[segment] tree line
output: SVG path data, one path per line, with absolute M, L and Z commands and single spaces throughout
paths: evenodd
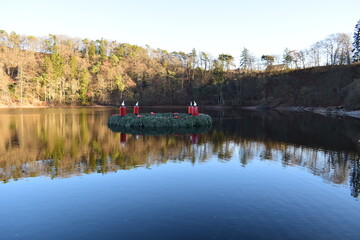
M 185 104 L 190 99 L 198 98 L 205 99 L 211 94 L 217 95 L 219 105 L 223 103 L 223 95 L 227 93 L 221 92 L 221 87 L 228 80 L 239 79 L 240 75 L 246 73 L 261 73 L 269 71 L 304 68 L 326 65 L 344 65 L 359 61 L 359 32 L 352 43 L 350 35 L 341 33 L 330 35 L 325 39 L 314 44 L 308 49 L 302 50 L 295 50 L 285 49 L 282 56 L 278 56 L 265 54 L 257 59 L 246 47 L 241 51 L 239 64 L 232 55 L 223 53 L 216 58 L 209 53 L 193 50 L 189 53 L 181 52 L 171 52 L 161 49 L 154 49 L 147 45 L 143 47 L 126 43 L 120 43 L 103 39 L 96 40 L 72 38 L 59 35 L 50 35 L 46 37 L 39 37 L 21 35 L 0 30 L 0 104 L 6 105 L 45 104 L 73 105 L 116 104 L 123 100 L 130 101 L 140 101 L 144 104 L 154 105 L 159 104 L 171 105 L 176 104 Z M 355 29 L 360 30 L 359 22 Z

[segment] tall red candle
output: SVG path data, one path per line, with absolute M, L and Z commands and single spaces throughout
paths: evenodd
M 139 110 L 138 101 L 134 107 L 134 114 L 138 115 L 139 114 Z
M 193 111 L 193 105 L 191 101 L 190 100 L 190 105 L 188 107 L 188 114 L 190 114 L 191 115 Z
M 188 106 L 188 114 L 190 114 L 190 116 L 193 112 L 193 106 L 189 105 L 191 106 Z
M 126 116 L 126 107 L 124 101 L 123 101 L 120 107 L 120 116 Z
M 134 114 L 138 115 L 139 113 L 139 106 L 134 106 Z
M 194 116 L 198 116 L 199 115 L 198 112 L 198 107 L 196 106 L 194 106 L 192 110 L 192 115 Z
M 121 106 L 120 109 L 120 116 L 126 116 L 126 107 L 125 106 Z

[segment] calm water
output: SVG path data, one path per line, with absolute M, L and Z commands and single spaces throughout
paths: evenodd
M 0 110 L 0 179 L 3 183 L 0 187 L 0 239 L 360 239 L 360 189 L 360 146 L 357 142 L 360 138 L 360 121 L 348 118 L 338 119 L 303 113 L 249 112 L 230 110 L 214 111 L 199 109 L 212 115 L 215 123 L 210 131 L 200 134 L 161 136 L 142 136 L 122 135 L 107 128 L 107 119 L 118 109 L 26 109 L 22 110 Z M 169 112 L 169 109 L 142 109 L 147 112 Z M 171 109 L 179 113 L 183 109 Z

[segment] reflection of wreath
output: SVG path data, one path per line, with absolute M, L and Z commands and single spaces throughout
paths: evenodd
M 212 120 L 210 116 L 205 114 L 201 114 L 198 116 L 194 116 L 182 113 L 146 113 L 139 115 L 129 114 L 126 116 L 114 115 L 110 117 L 108 121 L 108 125 L 111 130 L 115 132 L 119 132 L 132 134 L 147 135 L 157 135 L 180 134 L 194 134 L 206 132 L 210 130 L 212 124 Z

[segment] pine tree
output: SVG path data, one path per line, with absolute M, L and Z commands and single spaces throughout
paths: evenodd
M 79 92 L 81 104 L 83 104 L 83 105 L 87 104 L 88 99 L 87 97 L 88 89 L 90 82 L 90 76 L 87 70 L 85 69 L 83 69 L 80 74 L 80 79 L 79 77 L 80 85 L 80 90 Z
M 275 58 L 276 57 L 269 55 L 262 55 L 261 60 L 266 62 L 266 67 L 272 66 L 273 62 L 274 64 Z
M 283 63 L 286 64 L 287 67 L 289 67 L 294 60 L 294 56 L 293 58 L 292 53 L 294 52 L 290 51 L 287 47 L 284 51 L 283 56 Z
M 234 59 L 232 55 L 226 54 L 220 54 L 218 58 L 218 59 L 221 64 L 222 69 L 226 68 L 226 70 L 229 70 L 231 65 L 232 67 L 233 65 L 233 61 Z
M 97 40 L 98 48 L 98 55 L 100 55 L 101 59 L 106 60 L 107 58 L 107 43 L 106 41 L 102 39 L 103 40 Z
M 96 54 L 96 47 L 94 41 L 91 41 L 87 51 L 88 51 L 88 55 L 91 60 L 93 60 L 93 59 Z
M 352 51 L 353 51 L 353 56 L 352 58 L 353 62 L 360 62 L 360 20 L 359 20 L 355 27 L 354 34 L 354 38 L 353 47 L 354 47 Z
M 78 76 L 78 63 L 76 58 L 73 54 L 72 56 L 70 56 L 69 64 L 70 72 L 70 78 L 72 79 L 76 79 Z
M 243 69 L 248 69 L 248 68 L 250 64 L 250 57 L 249 50 L 246 48 L 245 47 L 241 53 L 240 60 L 240 67 Z

